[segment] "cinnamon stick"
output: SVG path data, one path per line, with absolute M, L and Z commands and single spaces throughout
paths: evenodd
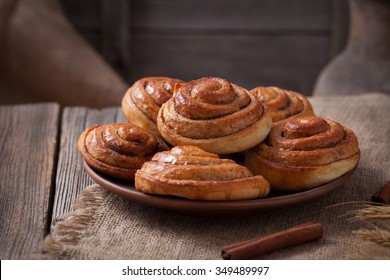
M 374 202 L 385 204 L 390 204 L 390 181 L 389 181 L 379 189 L 377 191 L 371 198 L 371 201 Z
M 222 257 L 225 259 L 247 259 L 251 258 L 280 249 L 322 238 L 324 231 L 322 225 L 318 223 L 308 223 L 286 229 L 286 230 L 248 240 L 226 246 L 222 248 Z

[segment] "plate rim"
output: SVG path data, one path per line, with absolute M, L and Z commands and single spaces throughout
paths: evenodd
M 333 191 L 342 185 L 354 171 L 355 168 L 341 176 L 325 184 L 315 188 L 301 192 L 270 197 L 243 200 L 217 201 L 189 200 L 185 198 L 161 195 L 147 194 L 136 190 L 132 182 L 121 181 L 103 174 L 94 169 L 83 159 L 83 165 L 84 169 L 93 181 L 105 189 L 111 192 L 119 195 L 133 201 L 138 201 L 153 206 L 170 210 L 193 213 L 202 212 L 206 212 L 210 210 L 218 210 L 218 212 L 225 212 L 237 211 L 241 212 L 261 210 L 269 210 L 293 205 L 314 199 Z

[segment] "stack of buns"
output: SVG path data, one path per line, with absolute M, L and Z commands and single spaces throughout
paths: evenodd
M 313 109 L 308 99 L 300 93 L 275 87 L 258 87 L 248 90 L 221 78 L 208 77 L 188 82 L 166 77 L 147 77 L 137 81 L 125 94 L 122 101 L 122 109 L 128 123 L 100 125 L 89 128 L 79 137 L 78 148 L 87 163 L 97 171 L 116 178 L 133 181 L 137 190 L 150 194 L 171 195 L 196 200 L 240 200 L 266 197 L 270 192 L 300 192 L 323 185 L 351 171 L 358 163 L 360 156 L 357 138 L 351 130 L 334 121 L 315 116 Z M 240 165 L 232 155 L 246 157 Z

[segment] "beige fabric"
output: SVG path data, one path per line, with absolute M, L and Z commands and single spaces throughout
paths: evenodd
M 196 217 L 168 212 L 139 203 L 130 201 L 106 191 L 97 185 L 87 187 L 80 196 L 75 211 L 65 220 L 57 224 L 52 233 L 46 240 L 44 246 L 45 254 L 38 256 L 42 258 L 77 259 L 221 259 L 220 252 L 224 245 L 285 229 L 292 226 L 308 222 L 319 222 L 324 226 L 325 232 L 323 239 L 260 256 L 261 259 L 340 259 L 356 257 L 360 252 L 367 249 L 365 241 L 355 236 L 352 232 L 362 228 L 372 229 L 369 223 L 354 218 L 355 211 L 363 207 L 363 201 L 368 201 L 375 191 L 390 179 L 390 97 L 379 94 L 368 94 L 360 96 L 336 97 L 316 97 L 311 99 L 316 114 L 339 122 L 353 130 L 358 138 L 362 154 L 358 168 L 346 184 L 333 192 L 320 198 L 284 209 L 242 217 Z M 365 251 L 364 259 L 371 256 Z M 387 220 L 387 230 L 389 230 L 389 220 Z M 378 259 L 385 256 L 377 255 Z

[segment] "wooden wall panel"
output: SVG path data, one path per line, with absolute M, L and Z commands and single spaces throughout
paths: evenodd
M 76 29 L 80 30 L 81 32 L 88 31 L 92 31 L 98 33 L 99 29 L 101 14 L 101 6 L 99 0 L 60 0 L 62 6 L 65 13 L 70 21 L 72 22 Z
M 61 0 L 69 18 L 76 28 L 90 43 L 123 77 L 130 85 L 140 77 L 154 75 L 176 76 L 188 80 L 211 75 L 224 77 L 249 88 L 259 84 L 276 85 L 299 91 L 310 96 L 317 76 L 330 59 L 342 50 L 345 42 L 348 18 L 347 0 L 244 0 L 114 0 L 122 4 L 108 6 L 110 0 Z M 121 23 L 121 31 L 117 32 L 114 24 L 106 22 L 116 16 L 115 22 Z M 107 26 L 115 29 L 111 33 Z M 128 14 L 122 11 L 127 7 Z
M 260 85 L 274 85 L 300 91 L 305 94 L 309 95 L 315 78 L 324 65 L 327 59 L 327 50 L 329 43 L 329 38 L 321 36 L 312 36 L 308 38 L 297 35 L 283 36 L 256 36 L 240 35 L 236 36 L 188 34 L 173 35 L 163 34 L 137 34 L 132 36 L 133 40 L 132 70 L 131 74 L 134 79 L 149 75 L 165 75 L 180 78 L 184 80 L 191 80 L 206 76 L 217 76 L 226 78 L 245 87 L 250 88 Z
M 199 29 L 248 30 L 263 30 L 267 31 L 280 30 L 309 30 L 314 31 L 330 29 L 330 21 L 331 1 L 291 0 L 206 0 L 132 0 L 132 27 L 139 28 Z

